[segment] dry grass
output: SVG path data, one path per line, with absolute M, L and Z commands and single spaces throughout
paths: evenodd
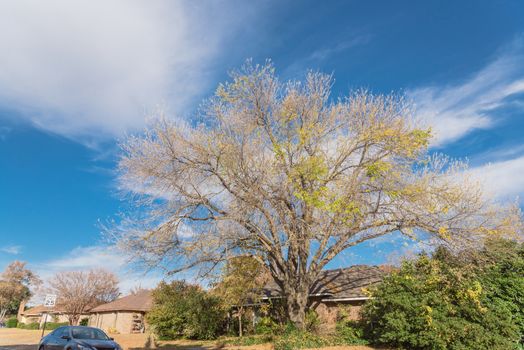
M 187 340 L 167 341 L 158 341 L 156 345 L 149 335 L 145 334 L 110 334 L 125 350 L 141 350 L 157 348 L 159 350 L 211 350 L 226 349 L 230 350 L 234 349 L 251 350 L 272 350 L 272 344 L 264 344 L 248 346 L 243 346 L 225 345 L 211 341 L 191 341 Z M 19 350 L 36 350 L 36 346 L 40 339 L 41 331 L 37 330 L 24 330 L 13 328 L 2 328 L 0 331 L 0 349 Z M 339 346 L 335 347 L 326 347 L 321 350 L 374 350 L 374 348 L 363 346 Z
M 13 346 L 14 345 L 31 345 L 38 344 L 41 336 L 41 330 L 23 330 L 15 328 L 0 328 L 0 347 L 4 347 L 9 345 Z

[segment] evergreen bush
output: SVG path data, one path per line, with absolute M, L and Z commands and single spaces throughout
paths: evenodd
M 222 306 L 222 302 L 218 297 L 211 295 L 198 286 L 188 284 L 183 281 L 175 281 L 171 283 L 161 283 L 153 292 L 154 305 L 152 309 L 147 315 L 147 321 L 152 326 L 154 331 L 160 339 L 174 339 L 178 338 L 199 339 L 204 340 L 211 339 L 215 339 L 221 334 L 223 334 L 226 317 L 226 311 Z
M 372 291 L 374 297 L 364 306 L 363 313 L 368 338 L 375 342 L 403 348 L 440 350 L 449 349 L 491 349 L 514 349 L 520 336 L 516 318 L 508 302 L 492 296 L 485 284 L 482 272 L 476 273 L 464 266 L 442 258 L 443 254 L 436 254 L 435 259 L 424 255 L 413 261 L 405 261 L 398 272 L 391 274 L 376 288 Z
M 39 325 L 40 326 L 38 322 L 34 322 L 26 324 L 27 323 L 21 323 L 21 322 L 17 324 L 17 328 L 21 329 L 25 329 L 34 330 L 39 329 Z
M 7 319 L 6 323 L 6 327 L 9 328 L 16 328 L 18 324 L 18 321 L 16 317 L 12 317 L 8 319 Z

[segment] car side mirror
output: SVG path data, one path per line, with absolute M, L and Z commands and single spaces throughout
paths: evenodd
M 68 337 L 70 336 L 64 335 L 60 337 L 62 338 L 61 339 L 69 340 L 72 338 Z

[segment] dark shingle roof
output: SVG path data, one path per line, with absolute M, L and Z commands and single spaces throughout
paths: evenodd
M 90 310 L 93 313 L 100 312 L 123 311 L 141 311 L 146 312 L 151 310 L 153 302 L 153 298 L 150 290 L 143 290 L 134 294 L 123 297 L 116 300 L 112 302 L 100 305 Z
M 310 296 L 321 296 L 324 300 L 335 299 L 367 298 L 367 296 L 363 289 L 381 281 L 386 274 L 392 270 L 387 266 L 355 265 L 351 267 L 331 270 L 324 270 L 310 289 Z M 270 282 L 264 287 L 263 292 L 265 297 L 270 298 L 280 297 L 282 293 L 276 282 Z

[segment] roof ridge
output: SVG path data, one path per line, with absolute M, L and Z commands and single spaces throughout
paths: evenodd
M 152 294 L 152 290 L 145 290 L 137 293 L 129 294 L 125 296 L 120 297 L 110 302 L 98 305 L 90 310 L 92 312 L 119 311 L 146 311 L 150 310 L 153 301 Z

